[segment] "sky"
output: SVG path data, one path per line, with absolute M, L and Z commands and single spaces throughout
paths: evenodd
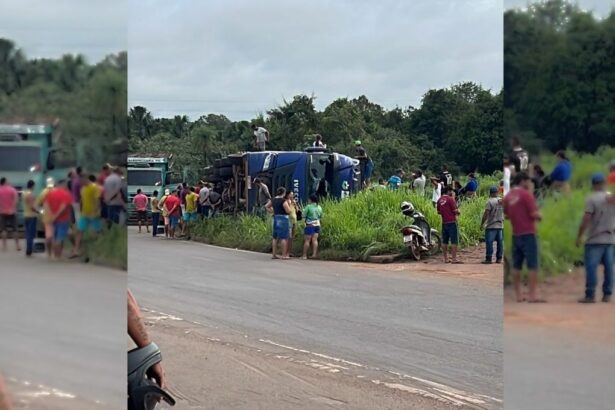
M 576 0 L 576 3 L 582 8 L 586 10 L 593 11 L 595 15 L 602 16 L 607 16 L 615 7 L 615 0 Z M 504 0 L 504 5 L 506 9 L 513 8 L 524 8 L 528 5 L 528 0 Z M 531 1 L 532 4 L 536 1 Z
M 128 46 L 129 50 L 129 107 L 142 104 L 156 116 L 188 115 L 193 120 L 206 113 L 222 113 L 234 120 L 249 119 L 299 94 L 316 95 L 316 107 L 321 110 L 338 97 L 354 98 L 363 95 L 386 108 L 419 106 L 422 97 L 429 89 L 445 87 L 464 81 L 474 81 L 495 92 L 501 90 L 503 55 L 502 0 L 379 0 L 325 0 L 195 1 L 129 0 Z
M 89 63 L 97 63 L 107 55 L 126 50 L 127 42 L 127 0 L 5 0 L 0 0 L 0 36 L 14 41 L 17 47 L 22 49 L 28 58 L 58 58 L 65 54 L 83 54 Z

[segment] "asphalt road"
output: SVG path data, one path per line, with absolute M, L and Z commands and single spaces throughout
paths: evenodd
M 555 329 L 537 326 L 511 325 L 506 324 L 505 329 L 505 357 L 504 364 L 506 409 L 517 410 L 536 408 L 543 410 L 574 410 L 578 409 L 595 410 L 608 410 L 614 408 L 615 398 L 615 390 L 613 386 L 613 376 L 615 372 L 615 344 L 590 339 L 567 329 Z
M 502 368 L 502 286 L 471 278 L 420 273 L 420 264 L 415 271 L 396 272 L 364 267 L 360 265 L 313 261 L 272 261 L 268 255 L 229 250 L 186 241 L 171 241 L 133 232 L 129 231 L 129 284 L 141 304 L 150 309 L 215 328 L 218 333 L 227 330 L 242 333 L 251 338 L 358 363 L 383 373 L 404 375 L 407 379 L 416 378 L 467 392 L 501 400 L 503 387 Z M 500 408 L 496 400 L 485 407 Z
M 4 374 L 18 408 L 89 409 L 124 408 L 126 401 L 126 287 L 126 272 L 112 270 L 79 263 L 47 262 L 46 256 L 39 254 L 30 259 L 11 249 L 6 252 L 0 251 L 0 371 Z

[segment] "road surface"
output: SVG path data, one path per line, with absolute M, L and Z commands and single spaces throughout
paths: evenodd
M 615 373 L 615 304 L 598 303 L 589 305 L 577 304 L 576 299 L 583 295 L 584 277 L 582 271 L 553 278 L 542 285 L 543 294 L 550 303 L 535 305 L 514 302 L 511 288 L 506 290 L 504 338 L 505 353 L 504 366 L 506 409 L 518 410 L 538 407 L 545 410 L 573 410 L 577 409 L 598 410 L 614 409 L 615 397 L 612 378 Z
M 470 272 L 479 267 L 443 265 L 428 272 L 422 264 L 406 265 L 399 271 L 382 266 L 297 260 L 273 262 L 268 255 L 224 249 L 191 242 L 155 238 L 130 230 L 129 235 L 129 285 L 142 306 L 148 309 L 148 320 L 155 338 L 161 343 L 172 389 L 180 396 L 180 408 L 331 408 L 346 404 L 346 408 L 456 408 L 461 405 L 471 408 L 502 408 L 502 300 L 501 273 L 496 265 L 488 275 L 445 274 L 444 270 L 461 269 Z M 381 398 L 380 404 L 358 401 L 361 393 Z M 200 385 L 194 380 L 215 384 L 221 388 Z M 260 384 L 249 375 L 261 377 Z
M 48 262 L 42 253 L 27 260 L 23 253 L 16 253 L 11 246 L 7 252 L 0 251 L 0 370 L 4 375 L 17 409 L 96 409 L 125 408 L 126 394 L 126 272 L 77 263 Z

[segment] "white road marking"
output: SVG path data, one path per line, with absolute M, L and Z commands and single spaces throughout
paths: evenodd
M 319 353 L 313 352 L 303 349 L 296 348 L 289 346 L 277 343 L 267 339 L 259 339 L 260 342 L 269 344 L 275 346 L 298 352 L 312 355 L 337 362 L 338 362 L 361 368 L 365 367 L 364 365 L 354 362 L 349 361 L 339 358 L 337 358 Z

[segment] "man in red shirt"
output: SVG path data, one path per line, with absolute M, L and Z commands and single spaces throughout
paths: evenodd
M 164 206 L 167 212 L 169 219 L 169 237 L 174 239 L 175 230 L 179 222 L 180 214 L 181 216 L 180 210 L 181 202 L 178 191 L 174 191 L 164 202 Z
M 149 201 L 147 195 L 143 194 L 140 188 L 137 190 L 137 195 L 133 199 L 133 204 L 135 208 L 137 216 L 138 221 L 139 233 L 141 233 L 142 225 L 144 223 L 148 234 L 149 232 L 149 227 L 147 219 L 147 206 Z
M 56 259 L 61 258 L 63 250 L 63 245 L 68 236 L 71 221 L 72 195 L 67 186 L 66 181 L 60 181 L 57 186 L 49 191 L 44 199 L 45 211 L 50 213 L 50 220 L 53 221 L 54 231 L 53 246 Z
M 449 242 L 451 245 L 451 263 L 458 264 L 463 262 L 457 259 L 458 233 L 457 216 L 460 214 L 455 200 L 451 194 L 452 192 L 452 188 L 446 185 L 443 189 L 443 193 L 437 204 L 437 211 L 442 217 L 442 226 L 443 254 L 445 263 L 449 263 L 448 254 L 448 250 Z
M 529 279 L 529 296 L 528 303 L 545 302 L 536 296 L 538 268 L 538 246 L 536 234 L 536 221 L 540 220 L 541 216 L 533 194 L 531 190 L 531 180 L 528 174 L 523 171 L 514 176 L 514 186 L 504 199 L 504 211 L 506 218 L 511 221 L 513 237 L 513 283 L 517 302 L 524 301 L 521 291 L 521 272 L 525 261 L 527 266 Z
M 609 166 L 609 174 L 607 182 L 608 182 L 609 188 L 614 189 L 615 189 L 615 159 L 613 162 L 612 160 Z
M 6 178 L 2 177 L 0 180 L 0 232 L 2 235 L 2 242 L 3 250 L 6 251 L 7 247 L 7 238 L 8 228 L 11 227 L 16 243 L 16 247 L 17 251 L 20 251 L 19 238 L 17 231 L 17 221 L 16 212 L 18 200 L 18 193 L 16 189 L 7 182 Z

